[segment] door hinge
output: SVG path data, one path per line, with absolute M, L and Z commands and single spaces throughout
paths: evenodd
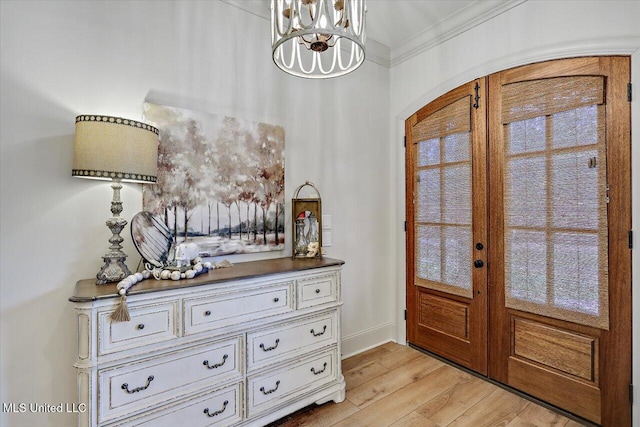
M 407 311 L 405 308 L 404 313 L 404 319 L 406 322 L 407 318 Z
M 633 384 L 630 384 L 629 387 L 629 399 L 631 404 L 633 404 L 634 400 L 634 391 Z M 405 311 L 406 313 L 406 310 Z
M 628 243 L 629 249 L 633 249 L 633 230 L 629 230 L 628 235 Z
M 407 138 L 405 134 L 404 139 L 404 146 L 406 149 Z
M 632 100 L 632 83 L 628 83 L 627 92 L 628 102 L 631 102 Z
M 407 221 L 404 221 L 404 230 L 406 233 L 407 229 Z
M 477 80 L 474 87 L 475 93 L 475 94 L 473 108 L 478 109 L 479 107 L 479 101 L 480 97 L 479 92 L 480 86 Z

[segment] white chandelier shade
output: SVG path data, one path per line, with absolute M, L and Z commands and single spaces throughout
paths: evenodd
M 285 72 L 300 77 L 318 79 L 336 77 L 352 72 L 365 61 L 365 17 L 366 11 L 365 0 L 271 0 L 272 53 L 274 63 Z

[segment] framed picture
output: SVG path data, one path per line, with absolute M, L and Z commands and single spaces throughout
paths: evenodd
M 149 103 L 144 103 L 144 119 L 161 130 L 158 163 L 158 179 L 156 184 L 143 186 L 143 209 L 161 217 L 175 237 L 175 243 L 193 242 L 199 245 L 202 257 L 280 250 L 284 250 L 285 243 L 284 222 L 284 129 L 280 126 Z

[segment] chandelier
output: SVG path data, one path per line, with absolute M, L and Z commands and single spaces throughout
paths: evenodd
M 296 76 L 308 78 L 327 78 L 340 76 L 355 70 L 365 61 L 365 0 L 271 0 L 272 52 L 274 63 L 285 72 Z

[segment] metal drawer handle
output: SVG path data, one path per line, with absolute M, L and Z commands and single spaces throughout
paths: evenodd
M 211 311 L 210 310 L 206 310 L 208 311 L 205 311 L 204 315 L 206 316 L 210 316 L 211 315 Z
M 314 329 L 311 329 L 310 333 L 315 337 L 317 337 L 323 335 L 326 331 L 327 327 L 328 326 L 324 325 L 323 330 L 321 332 L 317 333 L 315 333 Z
M 315 290 L 315 293 L 318 294 L 321 292 L 319 288 Z
M 271 394 L 272 393 L 278 390 L 280 382 L 279 379 L 276 383 L 276 387 L 270 390 L 265 391 L 265 388 L 263 387 L 260 388 L 260 391 L 265 395 Z
M 207 367 L 209 369 L 215 369 L 220 367 L 224 365 L 225 364 L 228 357 L 228 354 L 224 354 L 223 358 L 221 363 L 218 363 L 210 366 L 208 360 L 204 360 L 203 363 L 203 365 Z
M 277 348 L 279 344 L 280 340 L 278 339 L 275 340 L 275 345 L 271 347 L 266 347 L 265 349 L 265 346 L 262 342 L 259 347 L 264 351 L 266 352 L 271 351 Z
M 155 376 L 151 375 L 147 378 L 147 382 L 145 386 L 138 387 L 131 390 L 129 390 L 128 385 L 127 383 L 123 383 L 121 387 L 124 390 L 128 393 L 131 394 L 145 390 L 149 387 L 151 382 L 154 380 L 154 377 Z
M 222 409 L 211 413 L 209 412 L 209 408 L 205 408 L 204 410 L 204 414 L 205 414 L 209 417 L 214 417 L 221 414 L 225 411 L 228 404 L 229 403 L 227 399 L 223 403 L 223 405 Z
M 324 362 L 323 367 L 321 370 L 316 371 L 314 367 L 311 368 L 311 372 L 315 375 L 318 375 L 322 373 L 326 370 L 327 364 L 327 362 Z
M 276 297 L 272 300 L 277 303 L 278 301 L 279 303 L 279 298 L 277 297 Z
M 138 324 L 137 327 L 138 330 L 140 330 L 144 329 L 145 325 L 143 324 Z

